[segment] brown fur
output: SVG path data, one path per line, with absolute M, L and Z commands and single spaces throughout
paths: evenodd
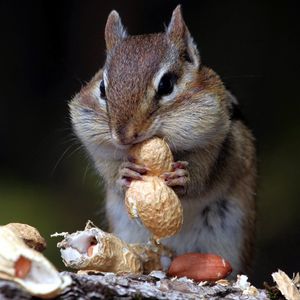
M 132 144 L 155 135 L 165 139 L 169 144 L 176 160 L 188 162 L 189 180 L 185 194 L 180 196 L 183 204 L 186 208 L 186 225 L 190 220 L 194 225 L 183 230 L 182 236 L 189 234 L 193 236 L 204 230 L 209 238 L 210 229 L 217 241 L 222 235 L 221 223 L 225 231 L 235 244 L 234 232 L 228 233 L 229 228 L 236 228 L 237 232 L 236 245 L 226 244 L 212 247 L 207 250 L 230 258 L 232 248 L 237 249 L 233 264 L 237 271 L 245 271 L 251 260 L 252 254 L 255 224 L 255 200 L 256 162 L 253 136 L 247 127 L 239 120 L 231 120 L 230 111 L 236 101 L 226 89 L 218 75 L 210 69 L 201 65 L 197 49 L 183 20 L 179 6 L 174 11 L 170 24 L 164 33 L 135 36 L 129 36 L 124 29 L 117 13 L 113 11 L 108 19 L 105 31 L 107 50 L 107 59 L 104 66 L 70 103 L 70 109 L 74 130 L 85 145 L 95 163 L 95 167 L 103 178 L 107 189 L 107 214 L 110 221 L 111 229 L 125 239 L 129 230 L 138 237 L 144 237 L 144 233 L 132 226 L 123 209 L 124 190 L 117 184 L 120 166 L 127 158 L 127 149 Z M 176 91 L 173 98 L 165 100 L 156 98 L 155 78 L 163 68 L 177 74 Z M 100 82 L 106 76 L 106 105 L 100 104 L 99 88 Z M 196 237 L 186 249 L 196 251 L 205 245 L 205 241 L 198 242 Z M 173 247 L 180 249 L 181 236 L 170 242 Z M 189 220 L 192 213 L 199 209 L 199 218 Z M 135 237 L 129 236 L 129 241 Z

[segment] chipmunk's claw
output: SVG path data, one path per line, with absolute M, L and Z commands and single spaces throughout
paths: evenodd
M 188 163 L 189 162 L 183 161 L 177 161 L 172 164 L 172 170 L 171 172 L 167 172 L 163 174 L 160 176 L 165 182 L 168 186 L 173 188 L 176 193 L 181 195 L 185 193 L 186 193 L 187 186 L 189 181 L 189 173 L 187 169 Z
M 132 180 L 142 180 L 142 175 L 146 174 L 148 170 L 149 169 L 144 166 L 138 165 L 133 162 L 127 161 L 120 164 L 117 182 L 118 186 L 119 185 L 123 188 L 127 188 L 129 187 Z

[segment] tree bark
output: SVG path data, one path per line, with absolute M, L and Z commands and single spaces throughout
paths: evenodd
M 81 275 L 73 273 L 67 273 L 72 277 L 73 283 L 68 287 L 59 295 L 55 299 L 67 300 L 76 299 L 86 300 L 91 299 L 95 300 L 98 299 L 172 299 L 176 300 L 191 299 L 246 299 L 250 300 L 265 299 L 270 299 L 266 291 L 258 289 L 255 295 L 243 294 L 243 290 L 231 282 L 225 285 L 209 283 L 205 284 L 199 284 L 185 278 L 177 279 L 172 279 L 162 276 L 152 275 L 116 275 L 112 273 L 101 273 L 96 275 L 88 274 Z M 0 300 L 10 299 L 27 300 L 40 299 L 29 294 L 25 291 L 16 283 L 10 281 L 0 280 Z

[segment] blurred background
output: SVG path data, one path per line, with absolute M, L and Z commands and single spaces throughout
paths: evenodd
M 104 63 L 105 53 L 103 32 L 107 16 L 112 9 L 118 10 L 129 33 L 136 34 L 162 31 L 178 1 L 44 1 L 2 1 L 0 3 L 0 83 L 0 224 L 11 222 L 23 222 L 36 226 L 49 242 L 46 254 L 58 268 L 63 268 L 56 245 L 57 239 L 50 239 L 49 235 L 57 231 L 74 231 L 82 228 L 89 218 L 102 227 L 105 223 L 101 212 L 103 195 L 101 183 L 84 151 L 72 133 L 68 112 L 68 102 Z M 272 282 L 270 274 L 279 268 L 290 274 L 300 270 L 300 221 L 300 171 L 299 108 L 300 104 L 299 79 L 299 16 L 295 5 L 288 1 L 182 1 L 183 13 L 187 24 L 199 47 L 203 63 L 211 67 L 220 74 L 228 88 L 236 95 L 257 140 L 259 162 L 258 213 L 256 257 L 252 281 L 260 286 L 264 280 Z

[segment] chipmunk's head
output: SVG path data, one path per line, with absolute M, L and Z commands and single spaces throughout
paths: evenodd
M 210 70 L 201 66 L 198 50 L 183 19 L 180 6 L 177 6 L 172 15 L 171 21 L 163 33 L 130 36 L 126 31 L 117 12 L 113 10 L 109 15 L 105 29 L 105 37 L 107 52 L 106 62 L 102 70 L 92 81 L 87 89 L 93 89 L 92 102 L 85 91 L 81 92 L 81 98 L 85 97 L 84 101 L 89 107 L 97 111 L 107 120 L 109 135 L 114 145 L 118 148 L 125 148 L 155 135 L 166 139 L 175 149 L 189 149 L 201 139 L 204 141 L 216 131 L 216 126 L 220 127 L 225 122 L 220 122 L 224 115 L 221 100 L 224 90 L 223 86 L 217 75 Z M 98 125 L 94 124 L 92 129 L 96 130 Z M 93 102 L 96 97 L 97 103 Z
M 171 21 L 164 33 L 133 36 L 129 36 L 122 25 L 120 17 L 116 11 L 112 11 L 108 18 L 105 30 L 105 36 L 107 51 L 107 58 L 103 72 L 103 79 L 100 83 L 101 98 L 105 101 L 109 116 L 112 137 L 116 144 L 125 145 L 135 143 L 150 137 L 156 133 L 162 121 L 158 112 L 161 108 L 174 102 L 188 79 L 186 76 L 191 76 L 192 70 L 198 70 L 199 64 L 199 55 L 182 17 L 180 5 L 174 11 Z M 185 73 L 186 69 L 190 70 Z

